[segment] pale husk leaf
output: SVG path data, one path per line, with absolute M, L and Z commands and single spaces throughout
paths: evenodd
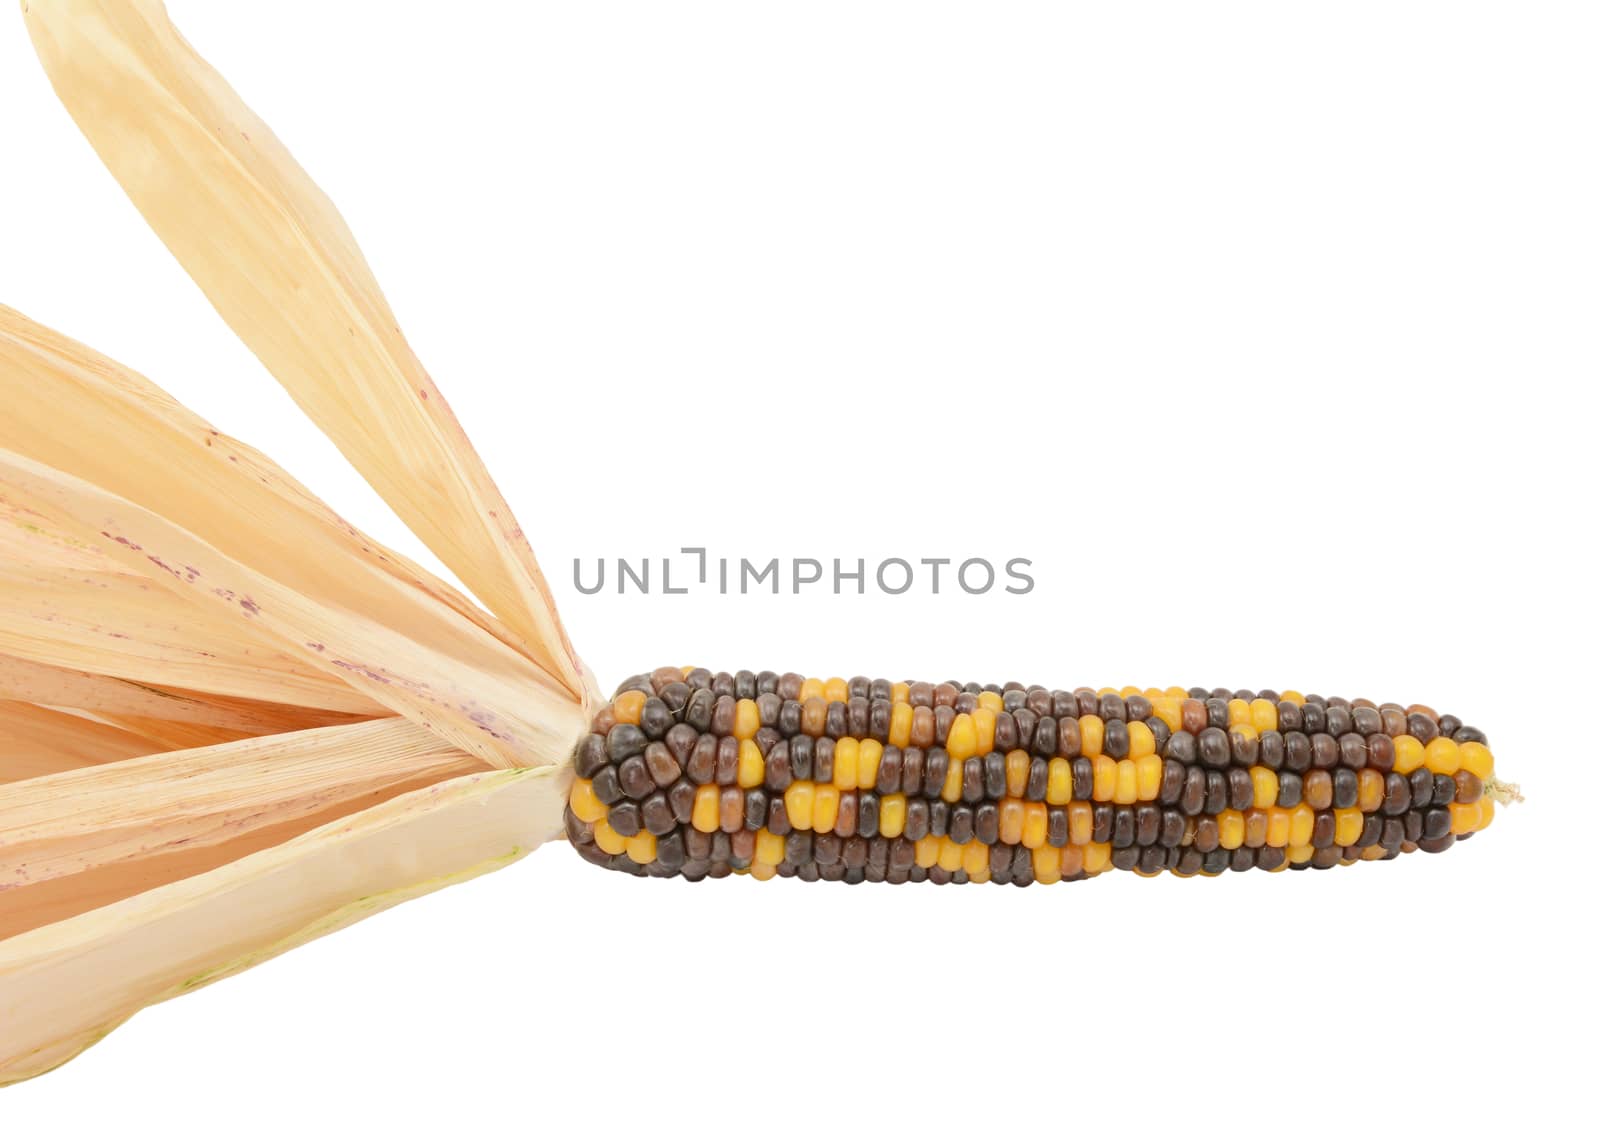
M 0 700 L 0 805 L 6 797 L 5 784 L 138 756 L 160 747 L 148 737 L 121 727 L 108 725 L 70 712 L 46 708 L 26 702 Z M 4 827 L 0 825 L 0 863 L 4 862 L 9 840 Z
M 335 208 L 268 128 L 176 31 L 158 0 L 34 0 L 24 8 L 36 50 L 62 102 L 142 214 L 237 334 L 413 530 L 522 641 L 527 653 L 575 696 L 583 693 L 583 668 L 572 651 L 525 536 L 455 417 L 411 350 L 352 235 Z
M 0 1083 L 19 1081 L 59 1066 L 143 1007 L 210 983 L 402 901 L 502 866 L 559 834 L 570 770 L 548 767 L 469 775 L 406 794 L 222 867 L 0 942 Z

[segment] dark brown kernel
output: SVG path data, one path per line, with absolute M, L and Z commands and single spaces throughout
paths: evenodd
M 1075 716 L 1059 717 L 1056 722 L 1057 750 L 1056 756 L 1071 758 L 1080 756 L 1082 749 L 1080 724 Z M 997 739 L 997 749 L 999 744 Z
M 1013 717 L 1017 727 L 1019 738 L 1019 748 L 1029 749 L 1034 741 L 1037 725 L 1037 716 L 1025 708 L 1016 712 Z
M 755 838 L 755 832 L 746 829 L 742 829 L 730 835 L 731 862 L 736 867 L 748 867 L 754 856 Z
M 1352 732 L 1354 725 L 1353 712 L 1347 707 L 1330 705 L 1327 711 L 1326 722 L 1326 732 L 1336 739 Z
M 984 796 L 984 760 L 981 756 L 975 755 L 966 759 L 962 764 L 961 799 L 969 804 L 974 804 L 982 800 Z
M 1123 871 L 1131 871 L 1138 866 L 1141 856 L 1141 850 L 1135 845 L 1113 850 L 1111 857 L 1111 863 L 1114 868 Z
M 684 833 L 687 857 L 692 861 L 710 861 L 712 852 L 712 835 L 695 830 L 690 830 Z
M 683 868 L 687 859 L 682 834 L 674 832 L 659 838 L 657 842 L 655 863 L 669 871 L 676 871 Z
M 813 780 L 819 783 L 828 783 L 832 781 L 836 746 L 835 739 L 828 737 L 814 738 L 812 765 Z
M 1427 811 L 1424 816 L 1422 840 L 1434 840 L 1450 833 L 1451 817 L 1449 810 L 1442 808 L 1434 808 Z
M 736 783 L 739 764 L 740 746 L 738 740 L 732 737 L 722 737 L 717 740 L 716 762 L 714 772 L 714 780 L 716 784 L 724 786 Z
M 1431 805 L 1433 801 L 1434 786 L 1433 775 L 1428 769 L 1419 769 L 1410 774 L 1411 798 L 1412 807 L 1416 809 L 1422 809 Z
M 1340 758 L 1343 765 L 1353 770 L 1360 770 L 1368 764 L 1368 750 L 1366 738 L 1355 732 L 1343 734 L 1338 740 L 1340 748 Z
M 667 792 L 667 798 L 675 820 L 680 825 L 691 822 L 696 789 L 695 783 L 687 779 L 682 779 Z
M 862 791 L 858 796 L 857 819 L 857 834 L 870 839 L 878 836 L 880 804 L 879 796 L 871 792 Z
M 797 831 L 789 834 L 785 840 L 785 860 L 797 866 L 802 866 L 812 862 L 814 833 Z
M 1186 767 L 1180 762 L 1170 758 L 1163 762 L 1162 781 L 1158 796 L 1159 803 L 1165 806 L 1176 805 L 1182 797 L 1186 778 Z M 1074 780 L 1073 799 L 1088 800 L 1087 796 L 1080 797 Z
M 842 702 L 831 702 L 827 705 L 824 723 L 824 734 L 829 738 L 836 740 L 842 737 L 849 736 L 849 723 L 846 705 Z
M 1454 740 L 1460 743 L 1474 742 L 1487 745 L 1486 735 L 1478 728 L 1471 726 L 1464 726 L 1452 735 Z
M 1229 744 L 1232 760 L 1236 765 L 1249 766 L 1255 764 L 1259 753 L 1259 736 L 1240 726 L 1232 728 L 1229 732 Z
M 1317 770 L 1329 770 L 1339 763 L 1340 749 L 1337 739 L 1327 733 L 1319 733 L 1312 736 L 1312 765 Z
M 1482 779 L 1468 770 L 1462 769 L 1454 775 L 1453 780 L 1456 788 L 1454 800 L 1462 804 L 1471 804 L 1480 800 L 1484 793 L 1484 784 Z
M 1228 700 L 1220 697 L 1212 697 L 1207 699 L 1205 704 L 1208 727 L 1226 731 L 1229 725 L 1229 719 Z
M 1333 780 L 1327 770 L 1318 769 L 1306 774 L 1303 780 L 1304 802 L 1314 810 L 1324 810 L 1331 807 L 1333 799 Z
M 744 791 L 737 787 L 725 787 L 720 791 L 719 803 L 721 832 L 730 834 L 742 828 L 744 819 Z
M 1391 772 L 1385 776 L 1385 794 L 1382 811 L 1387 816 L 1397 816 L 1407 811 L 1411 806 L 1411 788 L 1410 783 L 1405 776 Z
M 1287 854 L 1285 848 L 1272 846 L 1263 846 L 1259 851 L 1256 864 L 1258 868 L 1270 870 L 1282 867 L 1286 860 Z
M 1413 712 L 1407 715 L 1407 732 L 1425 746 L 1433 740 L 1439 733 L 1437 724 L 1433 718 L 1424 712 Z
M 614 831 L 625 837 L 637 836 L 642 830 L 642 818 L 639 806 L 631 802 L 622 802 L 609 808 L 607 815 L 607 822 Z
M 926 756 L 923 750 L 911 746 L 903 752 L 902 769 L 902 791 L 909 796 L 917 796 L 923 791 Z
M 1112 805 L 1101 803 L 1095 805 L 1093 809 L 1093 817 L 1092 842 L 1102 844 L 1111 842 L 1114 823 L 1115 811 Z
M 1364 849 L 1379 843 L 1384 823 L 1384 818 L 1375 814 L 1364 816 L 1362 832 L 1355 846 L 1359 849 Z
M 913 710 L 912 723 L 909 740 L 912 746 L 925 750 L 933 746 L 936 740 L 936 728 L 933 710 L 926 706 L 918 706 Z
M 1208 853 L 1218 848 L 1220 841 L 1219 827 L 1215 817 L 1201 817 L 1196 823 L 1193 848 L 1202 853 Z
M 1122 760 L 1128 757 L 1130 745 L 1128 728 L 1125 722 L 1118 720 L 1109 720 L 1104 725 L 1103 749 L 1106 755 L 1116 760 Z
M 1006 775 L 1005 758 L 1001 753 L 992 751 L 983 757 L 984 789 L 985 796 L 992 801 L 997 801 L 1006 794 Z
M 1202 869 L 1205 854 L 1191 847 L 1182 851 L 1175 866 L 1176 871 L 1183 876 L 1192 876 L 1198 874 Z
M 1304 733 L 1294 731 L 1285 734 L 1285 749 L 1284 768 L 1293 773 L 1303 773 L 1311 768 L 1313 750 L 1310 738 Z
M 1343 766 L 1341 766 L 1332 771 L 1332 806 L 1337 809 L 1353 808 L 1359 800 L 1359 779 L 1357 771 Z
M 1162 847 L 1175 848 L 1181 844 L 1188 826 L 1187 818 L 1179 811 L 1168 809 L 1160 813 L 1159 831 L 1156 840 Z
M 1285 745 L 1283 735 L 1274 729 L 1260 733 L 1258 748 L 1258 763 L 1269 769 L 1276 771 L 1283 767 L 1285 756 Z
M 1310 843 L 1317 848 L 1323 848 L 1333 844 L 1336 831 L 1336 819 L 1331 812 L 1319 812 L 1315 815 L 1312 834 Z
M 1044 716 L 1039 719 L 1035 728 L 1032 746 L 1033 752 L 1048 757 L 1058 755 L 1058 728 L 1055 719 L 1049 716 Z
M 1299 774 L 1288 772 L 1281 772 L 1278 777 L 1279 785 L 1279 793 L 1277 805 L 1283 808 L 1292 808 L 1300 803 L 1303 795 L 1302 778 Z
M 1436 838 L 1425 837 L 1418 842 L 1418 850 L 1433 854 L 1442 853 L 1451 847 L 1457 838 L 1447 832 L 1441 836 Z
M 1286 734 L 1291 731 L 1296 731 L 1303 728 L 1303 721 L 1300 706 L 1287 700 L 1280 700 L 1277 704 L 1277 718 L 1279 730 Z
M 817 834 L 814 839 L 813 850 L 813 859 L 818 866 L 825 869 L 829 866 L 837 864 L 841 860 L 843 845 L 843 840 L 834 834 Z
M 1091 760 L 1081 756 L 1073 759 L 1071 763 L 1072 777 L 1072 800 L 1087 802 L 1092 799 L 1094 779 L 1093 764 Z
M 606 737 L 606 750 L 608 758 L 613 762 L 620 762 L 632 756 L 642 753 L 648 740 L 638 726 L 627 723 L 619 723 L 612 727 Z
M 1421 840 L 1424 824 L 1424 811 L 1413 808 L 1402 818 L 1405 829 L 1405 841 L 1413 844 Z
M 937 708 L 947 708 L 952 707 L 956 697 L 960 691 L 959 687 L 953 683 L 948 681 L 936 685 L 933 689 L 933 705 Z
M 995 804 L 987 803 L 977 807 L 974 816 L 974 834 L 977 840 L 987 845 L 993 845 L 999 840 L 998 808 Z
M 608 761 L 606 746 L 606 740 L 602 735 L 590 733 L 580 741 L 574 756 L 576 776 L 583 779 L 591 779 Z
M 1187 764 L 1195 761 L 1198 757 L 1197 738 L 1187 730 L 1180 730 L 1169 737 L 1163 752 L 1165 757 Z
M 1392 854 L 1398 852 L 1405 839 L 1405 828 L 1403 820 L 1391 818 L 1384 821 L 1380 837 L 1379 843 L 1384 849 Z
M 1301 707 L 1302 730 L 1309 736 L 1326 731 L 1326 713 L 1325 706 L 1309 697 Z
M 1208 783 L 1205 771 L 1197 766 L 1187 767 L 1183 791 L 1180 801 L 1180 807 L 1185 814 L 1193 816 L 1203 812 L 1206 804 Z
M 682 768 L 668 747 L 662 741 L 653 741 L 646 747 L 643 757 L 643 762 L 651 780 L 657 788 L 668 788 L 682 776 Z
M 1254 800 L 1254 784 L 1248 769 L 1235 767 L 1228 771 L 1229 799 L 1229 807 L 1236 810 L 1243 810 L 1251 807 Z
M 996 715 L 994 738 L 995 748 L 1003 753 L 1019 747 L 1020 739 L 1016 722 L 1010 712 L 1002 711 Z
M 909 841 L 918 841 L 929 834 L 931 819 L 930 806 L 926 800 L 919 798 L 909 798 L 906 807 L 906 816 L 903 835 Z
M 1180 721 L 1181 729 L 1192 736 L 1197 735 L 1209 724 L 1207 710 L 1203 701 L 1193 696 L 1183 701 L 1180 710 Z
M 768 793 L 761 789 L 752 789 L 745 793 L 745 805 L 744 828 L 748 830 L 759 830 L 766 827 L 770 800 Z
M 1213 816 L 1228 808 L 1230 800 L 1230 783 L 1223 771 L 1209 770 L 1206 774 L 1207 791 L 1206 795 L 1205 812 Z
M 658 791 L 646 799 L 640 806 L 641 820 L 645 830 L 658 838 L 675 830 L 678 823 L 666 793 Z
M 1141 846 L 1154 845 L 1160 836 L 1162 820 L 1161 811 L 1153 805 L 1138 806 L 1134 812 L 1135 842 Z M 1066 812 L 1062 810 L 1063 829 L 1065 829 Z M 1061 842 L 1051 841 L 1050 844 L 1066 844 L 1064 838 Z
M 1239 872 L 1246 871 L 1254 867 L 1257 849 L 1241 847 L 1232 851 L 1229 861 L 1230 870 Z
M 948 820 L 951 806 L 942 800 L 929 800 L 929 832 L 936 836 L 946 836 L 948 832 Z
M 1035 756 L 1030 761 L 1028 781 L 1025 793 L 1025 799 L 1032 801 L 1044 801 L 1048 785 L 1048 761 L 1042 757 Z
M 1433 778 L 1434 784 L 1432 803 L 1437 806 L 1446 806 L 1454 799 L 1456 788 L 1453 776 L 1442 774 L 1435 774 Z
M 862 837 L 856 836 L 847 840 L 843 847 L 841 856 L 842 862 L 847 870 L 861 870 L 866 866 L 869 853 L 868 841 Z
M 1230 762 L 1231 750 L 1228 735 L 1223 729 L 1212 726 L 1201 731 L 1197 738 L 1199 758 L 1205 764 L 1214 768 L 1226 767 Z
M 602 804 L 611 805 L 621 800 L 623 795 L 617 772 L 617 767 L 613 765 L 606 765 L 596 772 L 591 781 L 593 794 Z
M 766 829 L 775 836 L 787 836 L 791 831 L 791 825 L 785 801 L 782 797 L 772 797 L 769 802 Z

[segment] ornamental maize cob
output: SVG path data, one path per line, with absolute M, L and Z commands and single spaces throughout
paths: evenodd
M 1107 869 L 1188 875 L 1252 869 L 1325 868 L 1414 851 L 1441 852 L 1490 824 L 1496 800 L 1515 799 L 1515 788 L 1497 782 L 1483 732 L 1429 708 L 1274 691 L 1089 689 L 934 684 L 664 668 L 626 680 L 574 751 L 575 777 L 566 814 L 568 835 L 583 856 L 604 867 L 650 876 L 719 877 L 735 872 L 816 880 L 1031 884 L 1084 879 Z

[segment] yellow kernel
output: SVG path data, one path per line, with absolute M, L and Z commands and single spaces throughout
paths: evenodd
M 1025 818 L 1025 811 L 1023 802 L 1017 799 L 1008 797 L 1000 801 L 998 809 L 998 829 L 1000 842 L 1009 845 L 1021 844 Z
M 1093 783 L 1092 796 L 1095 801 L 1109 801 L 1113 799 L 1117 787 L 1118 769 L 1117 762 L 1103 754 L 1093 758 Z
M 1086 846 L 1092 841 L 1093 825 L 1093 811 L 1091 805 L 1081 802 L 1073 802 L 1068 808 L 1069 841 L 1076 846 Z
M 953 765 L 963 761 L 977 753 L 978 739 L 972 716 L 964 713 L 956 715 L 950 727 L 947 737 L 945 747 Z
M 1188 698 L 1188 692 L 1187 688 L 1179 686 L 1168 687 L 1163 693 L 1165 697 L 1177 700 L 1181 706 L 1181 702 Z
M 1496 805 L 1495 801 L 1489 797 L 1485 797 L 1476 803 L 1479 807 L 1479 816 L 1477 831 L 1481 831 L 1491 823 L 1494 817 Z
M 1487 746 L 1477 742 L 1460 743 L 1459 751 L 1461 768 L 1466 770 L 1485 780 L 1492 776 L 1494 764 L 1493 756 Z
M 1175 733 L 1181 728 L 1181 698 L 1169 696 L 1163 696 L 1152 700 L 1153 712 L 1168 726 L 1169 730 Z
M 958 763 L 952 756 L 949 761 L 943 786 L 940 795 L 943 800 L 953 803 L 960 799 L 963 780 L 963 765 Z
M 1159 796 L 1163 774 L 1163 763 L 1160 757 L 1152 754 L 1138 758 L 1134 763 L 1137 775 L 1137 795 L 1139 801 L 1154 801 Z
M 741 788 L 749 789 L 761 786 L 765 778 L 765 762 L 759 747 L 753 740 L 744 740 L 740 742 L 737 781 Z
M 1121 688 L 1119 692 L 1120 696 L 1124 699 L 1137 695 L 1141 693 L 1141 688 L 1136 686 L 1129 685 Z
M 937 864 L 946 871 L 953 872 L 960 870 L 963 860 L 963 846 L 953 841 L 948 836 L 942 839 Z
M 1371 768 L 1364 768 L 1359 772 L 1358 785 L 1358 807 L 1363 814 L 1372 814 L 1378 812 L 1383 804 L 1385 796 L 1385 780 L 1381 773 Z
M 1263 766 L 1254 766 L 1249 770 L 1254 789 L 1254 807 L 1263 809 L 1272 807 L 1277 801 L 1279 790 L 1279 784 L 1276 772 Z
M 1137 802 L 1139 789 L 1136 764 L 1128 759 L 1116 762 L 1116 780 L 1114 789 L 1113 800 L 1116 804 L 1127 805 Z
M 807 678 L 802 684 L 799 696 L 799 700 L 803 703 L 811 699 L 822 699 L 824 695 L 824 683 L 818 678 Z
M 776 877 L 776 867 L 769 863 L 758 861 L 753 861 L 748 871 L 752 878 L 758 881 L 766 881 Z
M 1425 749 L 1425 763 L 1433 773 L 1445 775 L 1452 775 L 1460 769 L 1461 765 L 1460 751 L 1457 743 L 1450 739 L 1441 736 L 1428 743 Z
M 813 829 L 815 794 L 815 785 L 810 781 L 793 781 L 784 794 L 785 807 L 792 829 L 804 831 Z M 701 799 L 707 789 L 712 789 L 712 801 L 715 802 L 715 786 L 704 786 L 696 793 L 694 827 L 703 832 L 714 832 L 715 824 L 708 828 L 701 825 L 700 820 Z
M 835 742 L 832 783 L 838 790 L 855 790 L 859 785 L 859 740 L 849 737 L 842 737 Z
M 1098 715 L 1089 714 L 1078 718 L 1080 732 L 1081 754 L 1087 757 L 1096 757 L 1103 752 L 1104 738 L 1104 722 Z
M 601 850 L 609 855 L 619 855 L 625 851 L 627 844 L 627 839 L 623 837 L 612 828 L 607 821 L 602 820 L 594 824 L 594 839 L 596 844 Z
M 1308 844 L 1292 845 L 1287 849 L 1287 862 L 1295 864 L 1303 864 L 1309 862 L 1315 854 L 1315 849 Z
M 1052 805 L 1065 805 L 1071 800 L 1072 776 L 1070 763 L 1062 758 L 1054 758 L 1049 763 L 1045 801 Z
M 979 708 L 995 714 L 1003 708 L 1003 700 L 1001 695 L 992 691 L 983 691 L 977 697 Z
M 962 869 L 971 877 L 975 877 L 982 872 L 987 872 L 989 865 L 989 852 L 987 844 L 977 841 L 972 841 L 963 846 Z
M 1457 835 L 1474 832 L 1478 829 L 1481 815 L 1480 806 L 1485 802 L 1481 801 L 1468 804 L 1453 803 L 1450 807 L 1451 821 L 1451 831 Z
M 1036 849 L 1045 844 L 1047 833 L 1047 808 L 1043 803 L 1029 802 L 1024 805 L 1024 821 L 1021 842 L 1028 849 Z
M 691 815 L 691 826 L 702 833 L 714 833 L 720 828 L 720 790 L 715 784 L 700 785 L 696 790 Z
M 1342 847 L 1354 845 L 1360 838 L 1363 828 L 1363 815 L 1358 808 L 1334 809 L 1335 825 L 1335 844 Z
M 889 743 L 897 748 L 904 749 L 909 746 L 913 714 L 913 708 L 904 700 L 897 700 L 892 704 L 889 734 Z
M 969 874 L 969 883 L 978 884 L 985 884 L 990 882 L 991 878 L 991 873 L 986 863 L 980 871 Z
M 1250 712 L 1251 722 L 1259 734 L 1278 729 L 1277 716 L 1277 709 L 1275 703 L 1263 698 L 1256 698 L 1250 704 Z
M 1301 802 L 1289 810 L 1290 820 L 1288 843 L 1291 848 L 1308 847 L 1315 827 L 1315 812 L 1307 803 Z
M 1243 844 L 1245 833 L 1245 822 L 1241 812 L 1230 809 L 1217 814 L 1217 822 L 1219 834 L 1219 846 L 1226 850 L 1236 850 Z
M 909 702 L 909 683 L 903 682 L 897 682 L 892 684 L 891 689 L 891 702 L 904 704 Z
M 831 832 L 837 821 L 839 802 L 839 789 L 831 785 L 820 785 L 815 788 L 812 810 L 812 828 L 817 834 Z
M 1267 809 L 1268 823 L 1266 845 L 1275 848 L 1286 848 L 1289 842 L 1291 823 L 1291 818 L 1289 810 L 1275 806 Z
M 923 868 L 929 868 L 937 863 L 944 838 L 937 837 L 930 834 L 915 842 L 915 860 L 917 865 Z
M 783 861 L 785 853 L 785 842 L 783 838 L 774 834 L 763 828 L 757 832 L 755 847 L 754 860 L 774 866 Z
M 657 840 L 655 836 L 647 832 L 642 831 L 626 841 L 626 853 L 632 860 L 641 865 L 648 864 L 656 859 L 657 847 Z
M 740 699 L 736 704 L 733 731 L 734 737 L 741 740 L 752 739 L 760 726 L 760 717 L 756 702 L 749 699 Z
M 1407 776 L 1422 766 L 1424 761 L 1424 748 L 1418 739 L 1410 735 L 1399 735 L 1394 738 L 1394 772 Z
M 638 725 L 647 696 L 643 691 L 629 690 L 618 695 L 612 702 L 612 712 L 617 722 Z
M 1024 796 L 1030 775 L 1031 759 L 1028 751 L 1017 749 L 1008 753 L 1005 758 L 1006 785 L 1008 797 L 1017 798 Z
M 875 739 L 870 738 L 861 740 L 858 751 L 858 788 L 869 791 L 875 787 L 879 768 L 883 754 L 883 745 Z
M 1305 699 L 1303 694 L 1294 690 L 1286 690 L 1279 693 L 1282 700 L 1288 701 L 1298 706 L 1304 705 Z
M 879 808 L 879 831 L 882 836 L 891 839 L 899 837 L 904 831 L 906 811 L 906 799 L 904 794 L 896 793 L 881 797 Z
M 1084 858 L 1083 869 L 1086 873 L 1093 874 L 1099 873 L 1110 865 L 1111 847 L 1109 843 L 1091 843 L 1084 846 Z
M 976 735 L 976 753 L 986 754 L 994 749 L 994 740 L 996 717 L 994 710 L 980 706 L 971 716 Z
M 1235 698 L 1228 701 L 1227 706 L 1229 727 L 1252 724 L 1250 704 L 1243 699 Z
M 1137 760 L 1155 753 L 1154 735 L 1149 726 L 1139 720 L 1128 724 L 1127 729 L 1129 741 L 1129 759 Z
M 591 824 L 606 817 L 606 806 L 594 795 L 591 781 L 582 779 L 574 781 L 569 797 L 569 806 L 576 817 L 581 821 Z
M 829 703 L 836 702 L 847 702 L 850 696 L 848 683 L 842 678 L 835 677 L 827 680 L 823 686 L 823 696 Z
M 1057 883 L 1061 878 L 1061 849 L 1046 846 L 1034 849 L 1032 853 L 1033 870 L 1036 883 L 1043 884 Z

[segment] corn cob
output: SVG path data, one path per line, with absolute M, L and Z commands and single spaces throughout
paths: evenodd
M 1278 691 L 1079 689 L 806 677 L 668 668 L 628 678 L 576 748 L 566 823 L 571 841 L 591 863 L 637 875 L 713 878 L 740 872 L 838 881 L 1032 884 L 1086 879 L 1108 869 L 1205 876 L 1228 871 L 1325 868 L 1419 851 L 1441 853 L 1490 824 L 1496 802 L 1517 796 L 1496 778 L 1484 733 L 1429 708 Z

